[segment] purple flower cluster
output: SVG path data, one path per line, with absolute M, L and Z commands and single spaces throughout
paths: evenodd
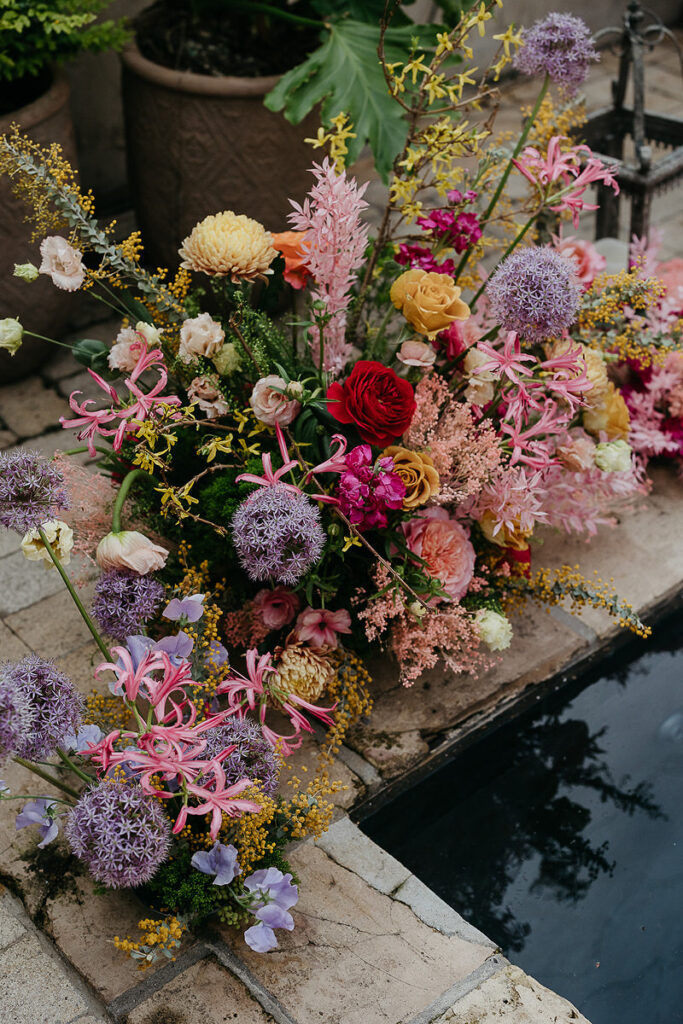
M 305 494 L 291 491 L 283 483 L 260 488 L 248 496 L 237 509 L 232 520 L 233 539 L 241 564 L 251 579 L 259 581 L 269 578 L 293 586 L 320 557 L 325 541 L 325 536 L 320 523 L 320 512 Z
M 109 570 L 102 572 L 95 586 L 95 594 L 92 607 L 93 615 L 101 629 L 116 640 L 124 640 L 127 636 L 139 633 L 142 626 L 155 615 L 164 597 L 165 591 L 163 585 L 150 575 L 142 575 L 126 570 Z
M 53 662 L 31 654 L 17 663 L 3 665 L 0 692 L 9 693 L 11 687 L 22 692 L 30 714 L 29 727 L 14 745 L 13 752 L 28 759 L 40 759 L 52 753 L 64 737 L 77 731 L 81 724 L 83 711 L 83 701 L 67 676 L 59 670 Z M 10 732 L 0 740 L 0 750 L 10 737 Z
M 486 289 L 493 319 L 507 331 L 515 331 L 529 343 L 539 343 L 560 336 L 573 322 L 579 307 L 581 291 L 573 263 L 550 248 L 528 247 L 515 252 L 501 263 L 489 281 Z
M 298 887 L 292 883 L 291 873 L 284 874 L 274 866 L 255 872 L 245 879 L 244 886 L 251 896 L 249 908 L 259 922 L 245 931 L 244 936 L 248 945 L 256 952 L 266 952 L 279 946 L 273 929 L 282 928 L 291 931 L 294 927 L 294 921 L 289 911 L 298 901 Z
M 0 453 L 0 525 L 22 534 L 41 525 L 46 521 L 54 518 L 58 510 L 68 508 L 69 502 L 62 474 L 38 452 L 30 450 L 15 450 L 8 453 Z
M 522 33 L 522 44 L 515 57 L 514 66 L 523 73 L 531 76 L 547 74 L 571 94 L 586 80 L 590 63 L 598 58 L 589 27 L 581 18 L 566 13 L 552 13 Z
M 207 760 L 215 757 L 228 747 L 235 745 L 235 750 L 222 762 L 228 785 L 232 785 L 244 778 L 257 780 L 266 795 L 271 796 L 276 792 L 279 776 L 279 766 L 277 757 L 271 744 L 265 739 L 261 730 L 255 723 L 247 719 L 235 719 L 205 733 L 206 747 L 202 755 Z
M 169 853 L 171 836 L 170 823 L 156 799 L 145 794 L 139 786 L 118 781 L 105 781 L 85 791 L 67 818 L 65 834 L 74 854 L 84 862 L 95 879 L 112 888 L 134 887 L 149 881 Z
M 23 747 L 30 732 L 33 719 L 33 714 L 25 690 L 7 669 L 7 666 L 1 666 L 0 671 L 0 762 L 16 753 Z
M 439 264 L 436 260 L 434 255 L 428 248 L 415 244 L 399 243 L 399 251 L 395 257 L 396 262 L 401 265 L 424 270 L 428 272 L 434 272 L 453 276 L 455 272 L 455 263 L 453 259 L 446 259 Z
M 346 468 L 340 477 L 337 494 L 340 504 L 340 509 L 359 530 L 383 527 L 387 525 L 387 511 L 391 509 L 401 509 L 406 491 L 405 484 L 395 471 L 392 458 L 388 456 L 373 459 L 371 447 L 367 445 L 360 445 L 350 451 L 346 456 Z
M 424 232 L 428 232 L 436 240 L 442 241 L 459 254 L 469 248 L 481 238 L 482 234 L 477 215 L 472 212 L 461 212 L 457 214 L 451 209 L 439 209 L 430 212 L 427 216 L 418 218 L 417 222 Z

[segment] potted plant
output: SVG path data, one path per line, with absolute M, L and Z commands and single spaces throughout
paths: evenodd
M 384 0 L 300 0 L 262 3 L 240 0 L 158 0 L 137 19 L 135 39 L 123 50 L 123 89 L 130 179 L 139 226 L 149 240 L 147 255 L 155 265 L 178 267 L 178 245 L 196 223 L 215 210 L 238 209 L 276 231 L 282 230 L 289 207 L 288 197 L 305 193 L 312 154 L 304 139 L 316 136 L 320 122 L 329 125 L 335 116 L 345 113 L 349 119 L 348 162 L 353 162 L 368 141 L 381 174 L 387 174 L 404 138 L 403 111 L 390 99 L 377 53 Z M 417 26 L 399 11 L 384 39 L 388 60 L 407 60 L 418 34 L 423 40 L 435 32 L 432 26 Z M 446 20 L 458 17 L 454 4 L 441 0 Z
M 122 22 L 107 21 L 95 23 L 98 13 L 108 5 L 108 0 L 0 0 L 0 82 L 3 86 L 0 98 L 0 133 L 6 132 L 16 122 L 39 143 L 58 142 L 70 162 L 75 162 L 75 144 L 69 104 L 69 86 L 58 65 L 85 50 L 98 51 L 123 44 L 127 34 Z M 37 333 L 54 334 L 65 326 L 69 310 L 68 296 L 52 287 L 47 280 L 36 281 L 30 297 L 21 281 L 12 276 L 14 263 L 26 263 L 35 253 L 31 230 L 25 223 L 25 210 L 22 202 L 12 195 L 9 182 L 5 178 L 0 185 L 0 236 L 3 240 L 0 256 L 0 315 L 21 318 L 23 310 L 30 311 L 32 324 Z M 48 347 L 36 339 L 27 339 L 20 352 L 11 360 L 6 352 L 0 352 L 0 382 L 6 383 L 24 375 L 45 358 Z

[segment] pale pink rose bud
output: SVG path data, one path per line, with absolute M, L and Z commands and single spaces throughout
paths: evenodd
M 136 531 L 123 531 L 115 533 L 110 531 L 99 543 L 96 552 L 96 562 L 102 570 L 130 570 L 141 575 L 160 569 L 165 565 L 169 552 L 164 548 L 155 544 L 142 534 Z
M 82 265 L 82 254 L 74 248 L 63 238 L 59 236 L 51 236 L 46 238 L 41 242 L 40 251 L 42 258 L 39 273 L 50 275 L 52 281 L 58 288 L 68 291 L 75 291 L 81 286 L 85 278 L 85 270 Z
M 228 414 L 230 407 L 228 401 L 218 387 L 216 379 L 209 375 L 203 375 L 193 379 L 188 388 L 188 396 L 191 402 L 196 402 L 201 410 L 206 414 L 207 419 L 213 419 Z
M 594 457 L 596 446 L 595 442 L 581 430 L 572 432 L 568 441 L 564 444 L 557 447 L 556 456 L 562 465 L 571 472 L 584 472 L 594 468 Z
M 403 342 L 396 355 L 397 359 L 404 364 L 410 366 L 415 366 L 423 369 L 427 369 L 431 367 L 435 361 L 436 357 L 436 352 L 433 347 L 417 339 L 410 339 Z
M 195 318 L 185 320 L 180 331 L 179 357 L 186 364 L 196 361 L 199 357 L 212 358 L 222 347 L 225 337 L 224 331 L 220 324 L 214 321 L 208 313 L 203 313 Z
M 272 590 L 262 589 L 256 594 L 253 600 L 254 606 L 258 611 L 265 626 L 271 630 L 279 629 L 291 622 L 300 606 L 299 596 L 285 588 L 280 587 Z
M 296 417 L 301 409 L 301 405 L 298 401 L 289 398 L 283 393 L 287 388 L 287 384 L 284 379 L 276 375 L 269 375 L 257 381 L 253 389 L 249 402 L 257 418 L 266 425 L 273 426 L 277 424 L 281 426 L 289 425 Z

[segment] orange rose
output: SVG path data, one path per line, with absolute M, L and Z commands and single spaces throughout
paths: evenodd
M 602 402 L 585 410 L 583 414 L 583 425 L 586 431 L 596 436 L 602 432 L 606 433 L 608 440 L 626 440 L 628 436 L 630 425 L 629 411 L 621 393 L 612 382 L 609 382 L 607 390 Z
M 394 463 L 394 469 L 405 485 L 406 491 L 403 502 L 403 508 L 407 510 L 416 508 L 424 504 L 439 490 L 440 482 L 439 475 L 430 456 L 424 453 L 417 453 L 400 446 L 395 445 L 386 448 L 381 455 L 391 457 Z
M 284 279 L 295 289 L 302 290 L 308 279 L 312 276 L 308 267 L 308 254 L 303 244 L 307 231 L 289 231 L 272 234 L 272 245 L 283 257 L 285 261 Z
M 469 308 L 460 298 L 461 290 L 449 275 L 426 271 L 416 268 L 405 272 L 399 276 L 392 286 L 390 296 L 393 305 L 400 310 L 410 325 L 419 333 L 431 338 L 446 328 L 455 320 L 466 320 L 470 314 Z

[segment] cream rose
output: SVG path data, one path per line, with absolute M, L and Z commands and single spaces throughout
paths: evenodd
M 400 310 L 410 325 L 419 333 L 431 338 L 449 326 L 454 320 L 466 320 L 470 314 L 469 308 L 460 298 L 461 290 L 449 275 L 412 269 L 399 276 L 392 286 L 390 293 L 390 298 L 394 306 Z
M 270 426 L 278 425 L 283 426 L 289 425 L 299 413 L 301 408 L 300 402 L 282 392 L 293 389 L 294 381 L 289 386 L 282 377 L 275 375 L 269 375 L 257 381 L 253 389 L 249 402 L 257 418 L 262 422 Z
M 63 238 L 59 236 L 51 236 L 46 238 L 41 242 L 40 251 L 42 258 L 39 273 L 45 274 L 51 277 L 52 282 L 60 289 L 68 291 L 75 291 L 81 286 L 85 278 L 85 270 L 82 265 L 82 254 L 74 248 Z
M 120 330 L 110 351 L 107 358 L 110 369 L 128 373 L 132 372 L 137 364 L 141 349 L 141 338 L 135 329 L 128 327 Z M 137 351 L 133 350 L 133 345 L 137 345 Z
M 208 313 L 203 313 L 196 317 L 185 320 L 180 331 L 179 357 L 186 364 L 196 361 L 199 357 L 212 358 L 219 350 L 223 344 L 225 337 L 225 333 L 221 325 L 214 321 Z
M 52 520 L 44 523 L 41 527 L 48 542 L 61 562 L 66 565 L 70 563 L 70 553 L 73 548 L 73 531 L 65 522 L 58 520 Z M 44 561 L 46 570 L 53 568 L 54 564 L 46 546 L 36 527 L 26 533 L 21 542 L 21 549 L 26 558 L 31 561 Z

